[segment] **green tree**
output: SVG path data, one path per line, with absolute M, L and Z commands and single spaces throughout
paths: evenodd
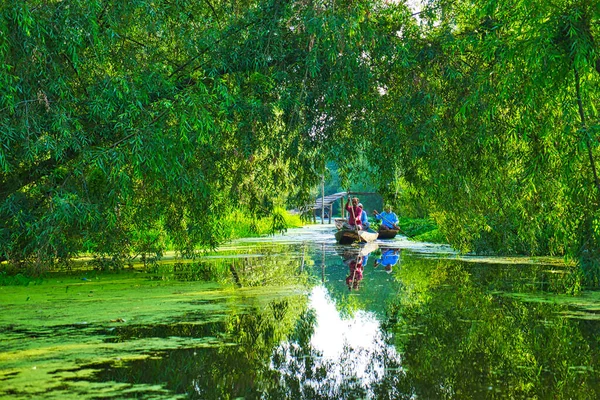
M 327 145 L 341 126 L 348 126 L 362 103 L 361 93 L 370 91 L 371 69 L 362 56 L 377 36 L 370 27 L 370 2 L 336 2 L 335 8 L 323 3 L 264 1 L 225 2 L 167 1 L 128 1 L 21 2 L 5 1 L 0 10 L 0 111 L 0 254 L 14 261 L 68 258 L 83 250 L 109 254 L 128 253 L 135 246 L 133 232 L 150 230 L 165 231 L 179 250 L 189 253 L 200 247 L 213 247 L 222 241 L 220 221 L 232 208 L 246 208 L 250 214 L 264 214 L 279 203 L 306 204 L 308 189 L 317 183 L 326 158 Z
M 597 110 L 600 64 L 597 43 L 600 7 L 596 2 L 584 0 L 554 2 L 486 1 L 430 2 L 418 26 L 405 25 L 393 39 L 396 52 L 405 56 L 387 56 L 376 74 L 380 79 L 384 93 L 373 107 L 374 154 L 392 147 L 398 149 L 384 158 L 372 157 L 370 162 L 379 166 L 382 185 L 400 176 L 417 197 L 423 200 L 452 245 L 465 251 L 540 254 L 565 254 L 584 256 L 588 266 L 597 269 L 598 249 L 598 206 L 599 192 L 597 172 L 599 118 Z
M 600 59 L 598 44 L 600 5 L 593 0 L 527 1 L 514 0 L 432 1 L 416 18 L 405 5 L 369 0 L 300 1 L 252 0 L 237 3 L 193 0 L 54 2 L 8 0 L 0 8 L 0 256 L 16 261 L 64 259 L 83 251 L 116 255 L 154 246 L 166 234 L 177 249 L 189 254 L 199 248 L 215 246 L 225 239 L 220 221 L 235 208 L 262 217 L 279 206 L 304 206 L 330 160 L 338 164 L 342 185 L 358 171 L 370 177 L 385 199 L 407 204 L 406 211 L 434 217 L 451 244 L 464 251 L 567 255 L 580 258 L 584 273 L 595 283 L 600 271 L 600 182 L 597 164 L 598 155 Z

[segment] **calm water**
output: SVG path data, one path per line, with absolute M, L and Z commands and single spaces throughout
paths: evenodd
M 459 257 L 447 247 L 397 239 L 363 247 L 336 246 L 331 226 L 315 226 L 294 230 L 283 236 L 236 242 L 201 260 L 160 263 L 118 273 L 76 270 L 52 273 L 25 286 L 0 286 L 0 397 L 14 399 L 108 399 L 112 398 L 277 399 L 303 398 L 308 399 L 480 399 L 485 398 L 600 399 L 600 293 L 579 290 L 570 268 L 555 259 Z

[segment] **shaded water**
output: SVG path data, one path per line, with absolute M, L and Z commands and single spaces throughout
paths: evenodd
M 26 286 L 0 286 L 0 397 L 17 399 L 42 398 L 149 398 L 162 399 L 185 398 L 210 399 L 243 398 L 330 398 L 435 399 L 458 398 L 555 398 L 591 399 L 600 397 L 600 293 L 591 291 L 572 297 L 575 285 L 570 268 L 553 259 L 459 257 L 446 247 L 397 239 L 362 248 L 335 245 L 331 226 L 314 226 L 290 231 L 286 236 L 240 241 L 222 248 L 217 254 L 194 261 L 168 261 L 139 270 L 116 273 L 89 271 L 55 272 Z

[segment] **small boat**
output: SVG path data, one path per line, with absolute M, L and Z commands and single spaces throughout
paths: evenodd
M 344 259 L 355 258 L 358 256 L 364 257 L 375 251 L 379 249 L 379 244 L 375 241 L 370 242 L 357 244 L 359 246 L 340 246 L 336 248 L 337 253 Z
M 368 243 L 376 240 L 378 236 L 378 233 L 371 230 L 358 230 L 340 229 L 335 234 L 336 240 L 341 244 L 350 244 L 356 242 L 364 242 Z
M 344 228 L 344 226 L 347 221 L 347 219 L 343 218 L 335 218 L 334 221 L 336 228 L 336 229 L 340 230 Z
M 395 238 L 395 237 L 399 231 L 399 229 L 379 229 L 378 232 L 378 238 L 381 239 L 391 239 Z

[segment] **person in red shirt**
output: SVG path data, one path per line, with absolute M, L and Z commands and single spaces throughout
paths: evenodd
M 364 266 L 364 258 L 361 256 L 357 256 L 345 261 L 349 268 L 349 274 L 346 278 L 346 283 L 348 286 L 349 290 L 358 290 L 361 282 L 363 278 Z
M 348 212 L 348 223 L 352 229 L 356 227 L 357 225 L 359 229 L 362 229 L 361 215 L 363 210 L 361 206 L 359 206 L 359 199 L 355 197 L 351 199 L 348 195 L 348 199 L 345 207 Z

